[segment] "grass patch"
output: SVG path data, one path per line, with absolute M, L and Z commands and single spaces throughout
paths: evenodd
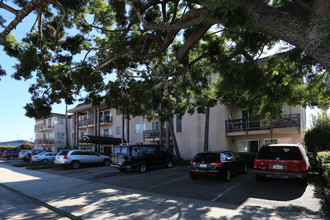
M 26 169 L 33 170 L 42 169 L 46 169 L 59 167 L 59 165 L 55 165 L 54 162 L 49 162 L 45 163 L 41 162 L 39 163 L 31 163 L 26 165 Z

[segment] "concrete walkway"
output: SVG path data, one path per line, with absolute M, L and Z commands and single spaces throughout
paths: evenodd
M 314 213 L 304 210 L 298 210 L 294 207 L 274 207 L 270 204 L 259 205 L 254 205 L 253 201 L 248 200 L 240 206 L 178 197 L 150 193 L 148 192 L 116 187 L 84 180 L 60 176 L 43 172 L 35 171 L 0 164 L 0 184 L 8 188 L 17 193 L 21 193 L 32 201 L 40 204 L 61 214 L 66 218 L 73 219 L 174 219 L 281 219 L 323 219 Z

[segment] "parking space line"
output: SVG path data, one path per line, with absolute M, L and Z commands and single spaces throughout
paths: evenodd
M 229 188 L 223 192 L 219 194 L 214 198 L 211 200 L 213 202 L 220 198 L 221 197 L 226 193 L 237 187 L 239 185 L 248 180 L 249 179 L 245 179 L 243 180 Z
M 171 183 L 182 180 L 183 179 L 187 178 L 189 177 L 186 176 L 182 177 L 169 181 L 159 184 L 153 186 L 145 189 L 147 191 L 148 191 L 157 187 Z

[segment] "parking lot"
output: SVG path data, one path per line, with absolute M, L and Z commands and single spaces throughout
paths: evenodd
M 197 180 L 192 180 L 188 174 L 188 170 L 186 166 L 179 166 L 171 168 L 159 168 L 151 169 L 143 174 L 133 171 L 120 172 L 115 168 L 107 166 L 93 166 L 89 167 L 83 167 L 79 169 L 69 169 L 57 168 L 38 170 L 41 172 L 46 172 L 62 176 L 87 180 L 104 184 L 154 193 L 207 201 L 225 203 L 239 206 L 247 202 L 253 204 L 257 207 L 261 207 L 265 204 L 270 206 L 282 208 L 289 207 L 297 211 L 308 214 L 313 213 L 319 213 L 324 204 L 322 204 L 322 196 L 320 193 L 318 183 L 312 174 L 309 178 L 308 185 L 306 186 L 295 180 L 286 180 L 274 179 L 263 182 L 258 182 L 255 177 L 253 170 L 249 170 L 247 174 L 242 174 L 234 176 L 230 182 L 225 182 L 221 179 L 211 178 L 201 178 Z M 22 162 L 18 160 L 8 161 L 1 158 L 1 162 L 13 164 Z

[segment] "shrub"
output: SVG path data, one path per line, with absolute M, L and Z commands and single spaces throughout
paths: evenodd
M 329 186 L 330 184 L 330 152 L 319 152 L 317 156 L 317 160 L 319 161 L 319 167 L 320 171 L 323 175 Z
M 58 167 L 58 165 L 56 165 L 52 162 L 42 163 L 44 162 L 39 162 L 37 163 L 31 163 L 26 166 L 26 169 L 34 170 L 39 169 L 46 169 Z

